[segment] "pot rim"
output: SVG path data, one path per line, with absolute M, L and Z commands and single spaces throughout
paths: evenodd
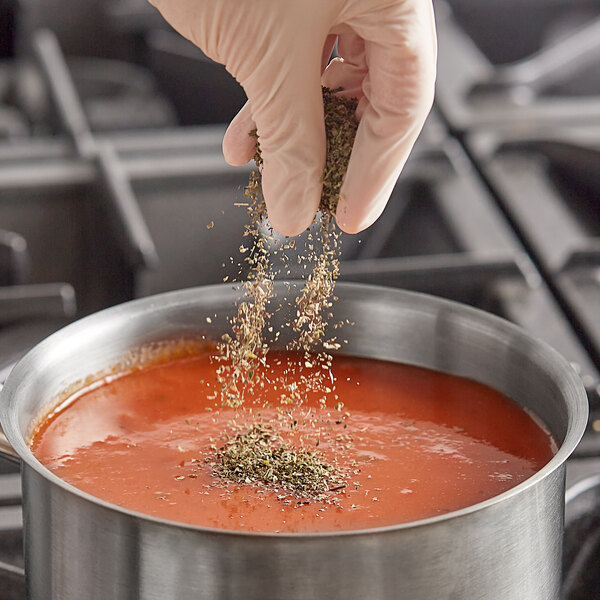
M 24 464 L 58 487 L 100 507 L 136 519 L 150 522 L 165 527 L 212 535 L 241 536 L 245 538 L 301 539 L 346 537 L 387 533 L 418 528 L 460 518 L 484 510 L 518 495 L 544 479 L 561 466 L 572 453 L 583 436 L 587 423 L 589 410 L 586 391 L 574 368 L 552 347 L 511 322 L 485 311 L 457 302 L 433 295 L 387 287 L 347 282 L 337 282 L 335 295 L 349 297 L 368 289 L 376 297 L 383 294 L 396 296 L 406 304 L 416 305 L 422 313 L 430 309 L 447 308 L 468 319 L 492 326 L 505 334 L 515 334 L 526 339 L 535 346 L 536 352 L 553 370 L 562 374 L 560 388 L 570 409 L 570 419 L 564 440 L 551 460 L 532 476 L 501 494 L 458 510 L 424 519 L 380 527 L 325 532 L 301 533 L 249 532 L 200 526 L 163 519 L 118 506 L 83 491 L 59 478 L 36 459 L 17 427 L 15 410 L 11 411 L 5 398 L 16 385 L 21 370 L 26 372 L 30 356 L 47 348 L 110 314 L 128 312 L 132 318 L 150 308 L 159 300 L 163 310 L 189 301 L 200 293 L 208 293 L 226 289 L 232 291 L 232 286 L 227 284 L 208 285 L 167 292 L 129 301 L 97 312 L 76 321 L 57 331 L 31 349 L 13 368 L 0 392 L 0 423 L 6 437 Z M 289 287 L 302 282 L 294 281 L 278 281 L 274 291 L 289 291 Z

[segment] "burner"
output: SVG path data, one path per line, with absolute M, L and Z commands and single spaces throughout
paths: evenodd
M 554 2 L 503 3 L 484 3 L 475 8 L 472 2 L 455 0 L 452 11 L 445 2 L 436 2 L 439 43 L 439 66 L 436 101 L 452 128 L 462 132 L 473 128 L 518 122 L 526 124 L 532 120 L 548 123 L 565 122 L 587 122 L 600 117 L 600 13 L 598 5 L 585 1 L 565 3 L 558 11 Z M 479 33 L 475 42 L 463 28 L 463 24 L 471 30 L 478 29 Z M 534 13 L 535 17 L 528 18 L 528 13 Z M 511 64 L 502 64 L 509 59 Z
M 506 212 L 542 272 L 551 283 L 554 292 L 576 328 L 595 362 L 600 362 L 600 213 L 597 206 L 597 199 L 600 192 L 600 119 L 598 125 L 583 127 L 565 125 L 548 131 L 544 126 L 536 129 L 532 126 L 525 132 L 507 128 L 500 131 L 469 134 L 467 144 Z M 596 396 L 600 393 L 595 380 Z

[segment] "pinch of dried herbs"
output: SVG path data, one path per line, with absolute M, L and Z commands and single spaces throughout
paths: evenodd
M 323 186 L 320 204 L 320 209 L 325 215 L 334 216 L 337 208 L 341 186 L 347 169 L 358 125 L 358 121 L 355 113 L 358 103 L 356 98 L 347 99 L 339 94 L 341 88 L 334 90 L 323 87 L 322 92 L 323 96 L 327 151 L 326 156 L 326 163 L 323 175 Z
M 327 463 L 320 453 L 296 448 L 285 441 L 280 434 L 269 425 L 254 423 L 249 429 L 239 432 L 227 441 L 207 459 L 213 469 L 213 473 L 221 479 L 238 483 L 253 484 L 272 489 L 283 490 L 301 498 L 324 500 L 329 492 L 342 489 L 346 484 L 344 477 L 333 465 Z

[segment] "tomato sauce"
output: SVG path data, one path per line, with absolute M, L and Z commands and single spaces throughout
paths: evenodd
M 231 409 L 215 410 L 215 368 L 207 352 L 134 370 L 82 392 L 54 412 L 35 430 L 30 443 L 34 455 L 61 479 L 94 496 L 131 510 L 174 521 L 228 530 L 264 532 L 318 532 L 379 527 L 422 519 L 463 508 L 501 493 L 531 476 L 551 459 L 556 449 L 551 436 L 527 413 L 503 395 L 483 385 L 468 380 L 412 366 L 352 357 L 335 356 L 330 375 L 335 381 L 335 398 L 328 399 L 326 408 L 319 408 L 317 395 L 309 396 L 304 407 L 290 409 L 298 418 L 306 444 L 317 444 L 315 435 L 302 418 L 308 408 L 321 419 L 326 431 L 317 450 L 331 459 L 339 448 L 332 439 L 353 440 L 342 447 L 340 460 L 356 464 L 346 488 L 335 492 L 338 504 L 312 499 L 308 504 L 281 501 L 281 492 L 258 486 L 217 481 L 206 459 L 213 443 L 217 445 L 233 419 L 243 425 L 260 416 L 277 424 L 275 408 L 247 405 L 242 412 Z M 289 366 L 308 372 L 316 368 L 296 354 L 269 353 L 268 378 L 275 382 Z M 274 405 L 278 404 L 279 394 L 276 384 L 264 394 Z M 343 409 L 333 407 L 343 401 Z

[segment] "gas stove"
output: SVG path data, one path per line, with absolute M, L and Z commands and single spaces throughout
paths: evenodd
M 243 92 L 224 70 L 166 27 L 146 0 L 96 0 L 84 11 L 72 0 L 21 3 L 0 0 L 0 229 L 0 381 L 17 359 L 39 340 L 75 318 L 128 299 L 179 288 L 219 282 L 238 273 L 229 260 L 241 245 L 246 212 L 235 206 L 250 169 L 227 167 L 219 150 L 225 124 L 244 102 Z M 473 0 L 454 0 L 449 4 L 436 2 L 440 51 L 437 102 L 384 214 L 367 232 L 343 240 L 341 279 L 423 291 L 461 301 L 505 317 L 556 347 L 579 371 L 591 401 L 589 427 L 567 469 L 568 486 L 564 562 L 564 600 L 596 598 L 600 575 L 595 563 L 600 551 L 600 238 L 600 9 L 596 1 L 536 0 L 480 3 Z M 24 600 L 19 473 L 12 465 L 0 462 L 0 600 Z

